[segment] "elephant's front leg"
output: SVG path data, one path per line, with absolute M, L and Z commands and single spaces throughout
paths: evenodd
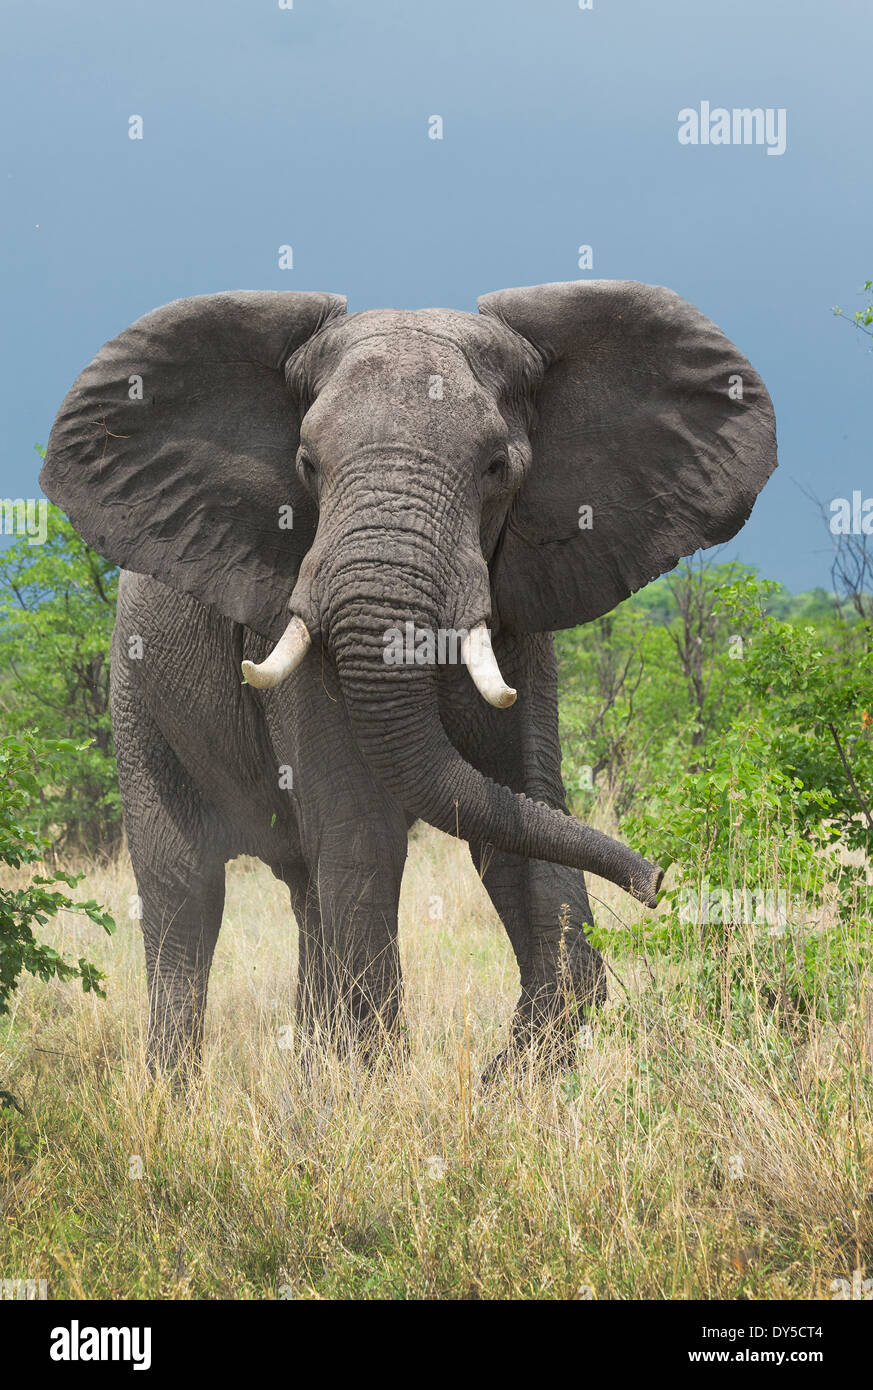
M 172 1073 L 179 1080 L 190 1077 L 199 1068 L 209 972 L 221 921 L 224 898 L 224 863 L 216 862 L 199 865 L 183 886 L 169 873 L 160 878 L 141 868 L 137 880 L 141 895 L 148 992 L 149 1016 L 147 1055 L 150 1070 Z
M 560 1066 L 571 1062 L 583 1012 L 606 997 L 605 966 L 584 934 L 592 919 L 583 873 L 570 868 L 471 844 L 473 859 L 511 940 L 521 975 L 521 995 L 513 1018 L 508 1056 L 519 1055 L 534 1044 L 541 1055 Z M 464 754 L 492 779 L 566 813 L 566 796 L 561 777 L 561 754 L 558 725 L 557 674 L 552 637 L 542 634 L 514 637 L 502 633 L 494 645 L 505 677 L 519 691 L 518 703 L 508 710 L 494 710 L 475 697 L 461 675 L 446 681 L 444 700 L 446 718 Z
M 299 917 L 300 941 L 297 1006 L 299 1031 L 306 1042 L 324 1042 L 344 1053 L 354 1050 L 369 1058 L 400 1035 L 402 988 L 397 932 L 399 896 L 407 845 L 406 821 L 401 812 L 387 817 L 374 810 L 368 820 L 330 826 L 321 834 L 316 865 Z
M 540 861 L 532 861 L 480 848 L 472 851 L 483 881 L 507 931 L 520 969 L 521 993 L 511 1024 L 509 1050 L 491 1067 L 496 1070 L 505 1060 L 525 1055 L 532 1047 L 558 1069 L 572 1065 L 577 1036 L 587 1011 L 606 998 L 605 966 L 599 953 L 586 938 L 585 927 L 593 922 L 582 873 Z
M 130 854 L 137 885 L 145 952 L 149 1004 L 147 1058 L 151 1072 L 163 1071 L 183 1081 L 199 1068 L 209 972 L 222 918 L 225 888 L 226 836 L 218 814 L 206 803 L 158 729 L 143 703 L 127 685 L 127 665 L 113 653 L 113 703 L 118 768 Z

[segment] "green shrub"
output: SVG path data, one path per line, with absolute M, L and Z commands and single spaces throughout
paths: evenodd
M 24 971 L 46 981 L 80 979 L 84 990 L 102 995 L 100 970 L 81 956 L 75 964 L 68 962 L 54 949 L 38 939 L 35 928 L 43 927 L 62 910 L 81 912 L 111 934 L 115 922 L 94 900 L 74 901 L 59 885 L 74 889 L 82 877 L 63 872 L 35 873 L 23 886 L 0 886 L 0 1015 L 8 1012 L 10 998 Z M 52 740 L 41 740 L 33 733 L 0 738 L 0 863 L 16 870 L 42 861 L 46 844 L 25 822 L 39 793 L 43 778 L 56 774 L 57 760 L 75 754 L 75 746 Z
M 0 708 L 3 724 L 10 733 L 38 727 L 44 737 L 57 740 L 52 779 L 42 779 L 30 807 L 23 813 L 27 826 L 50 839 L 56 852 L 72 849 L 90 854 L 114 852 L 121 839 L 121 816 L 109 706 L 109 650 L 117 589 L 117 570 L 84 543 L 57 507 L 47 506 L 47 535 L 44 544 L 31 544 L 28 536 L 17 539 L 0 556 Z

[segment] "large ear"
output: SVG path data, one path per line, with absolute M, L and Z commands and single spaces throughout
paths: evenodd
M 493 565 L 493 598 L 500 621 L 511 628 L 539 631 L 569 627 L 594 619 L 697 549 L 729 540 L 745 522 L 758 493 L 776 465 L 775 423 L 768 393 L 754 369 L 712 322 L 670 290 L 634 282 L 582 281 L 506 290 L 479 299 L 480 313 L 497 318 L 535 345 L 546 368 L 536 403 L 531 469 L 508 517 Z
M 150 575 L 191 594 L 268 637 L 278 638 L 287 622 L 286 604 L 316 528 L 315 508 L 298 481 L 295 468 L 299 421 L 283 375 L 287 359 L 331 318 L 345 311 L 345 299 L 325 293 L 231 292 L 178 300 L 146 315 L 104 346 L 78 379 L 60 409 L 51 434 L 39 483 L 90 544 L 119 566 Z

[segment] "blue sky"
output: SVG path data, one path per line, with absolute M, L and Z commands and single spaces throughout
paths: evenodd
M 82 0 L 5 0 L 0 84 L 3 281 L 1 496 L 37 496 L 35 442 L 45 442 L 63 394 L 102 343 L 147 310 L 180 296 L 237 288 L 320 289 L 348 294 L 350 309 L 439 305 L 474 310 L 477 295 L 506 286 L 596 276 L 670 285 L 717 322 L 761 371 L 777 407 L 781 464 L 741 536 L 727 549 L 796 590 L 829 583 L 830 537 L 808 497 L 873 496 L 870 407 L 873 364 L 869 340 L 829 314 L 832 303 L 854 311 L 862 282 L 873 276 L 873 181 L 871 175 L 873 12 L 867 0 L 597 0 L 581 11 L 576 0 L 296 0 L 289 11 L 273 0 Z M 759 146 L 681 146 L 677 113 L 703 101 L 722 107 L 786 108 L 787 150 L 775 157 Z M 579 245 L 593 246 L 593 271 L 578 270 Z M 294 247 L 294 270 L 278 269 L 281 244 Z M 428 117 L 443 117 L 444 139 L 428 139 Z M 128 139 L 129 116 L 143 117 L 143 140 Z

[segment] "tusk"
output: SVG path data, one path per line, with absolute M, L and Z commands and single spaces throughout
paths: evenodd
M 255 688 L 266 689 L 278 686 L 301 664 L 311 644 L 311 637 L 302 619 L 294 615 L 271 653 L 259 665 L 245 659 L 242 663 L 242 671 L 246 681 Z
M 508 687 L 504 681 L 492 649 L 490 632 L 483 621 L 476 625 L 463 639 L 461 647 L 461 659 L 467 665 L 474 684 L 487 702 L 497 708 L 507 708 L 515 702 L 517 693 L 515 689 Z

